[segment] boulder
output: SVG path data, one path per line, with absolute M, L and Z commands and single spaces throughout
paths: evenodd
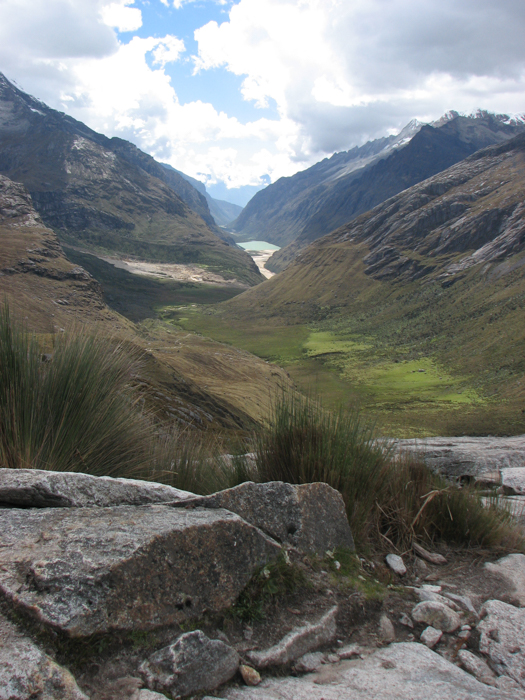
M 80 473 L 62 472 L 28 469 L 10 469 L 0 468 L 0 506 L 18 508 L 104 507 L 120 505 L 142 505 L 191 498 L 193 494 L 158 483 L 129 479 L 94 476 Z
M 220 695 L 228 700 L 280 700 L 284 698 L 296 700 L 405 700 L 496 700 L 516 700 L 516 693 L 491 687 L 480 682 L 471 675 L 422 644 L 414 643 L 397 643 L 377 651 L 363 659 L 355 659 L 321 667 L 318 673 L 301 677 L 267 678 L 256 688 L 229 688 Z
M 500 675 L 508 676 L 525 689 L 525 609 L 518 608 L 498 600 L 486 601 L 480 612 L 482 619 L 476 628 L 480 634 L 479 643 L 479 651 L 490 659 L 491 667 Z
M 145 662 L 141 665 L 140 670 L 150 690 L 165 691 L 176 697 L 185 696 L 212 690 L 226 682 L 235 674 L 239 667 L 239 655 L 233 648 L 219 640 L 210 640 L 200 629 L 182 635 L 175 643 L 156 652 Z
M 432 470 L 451 478 L 460 478 L 465 477 L 475 480 L 486 474 L 492 482 L 495 474 L 505 469 L 525 468 L 525 435 L 519 436 L 501 438 L 493 437 L 459 437 L 455 438 L 441 437 L 418 439 L 400 439 L 395 442 L 395 447 L 398 452 L 410 452 L 418 454 Z
M 0 553 L 0 594 L 50 627 L 59 629 L 72 636 L 83 636 L 115 630 L 145 630 L 198 617 L 207 611 L 217 612 L 232 604 L 253 574 L 281 551 L 279 545 L 235 514 L 219 509 L 177 509 L 164 505 L 30 510 L 10 509 L 0 510 L 0 530 L 2 534 Z
M 305 552 L 316 552 L 321 553 L 339 546 L 353 549 L 354 545 L 341 493 L 324 483 L 315 483 L 300 485 L 294 485 L 281 482 L 256 483 L 247 482 L 238 486 L 204 497 L 198 497 L 189 501 L 175 502 L 176 506 L 198 505 L 208 508 L 223 508 L 235 513 L 279 542 L 292 545 Z
M 328 644 L 334 640 L 336 635 L 336 617 L 338 609 L 335 605 L 316 623 L 311 623 L 295 629 L 283 638 L 279 643 L 264 651 L 251 651 L 246 654 L 247 659 L 258 669 L 291 663 L 306 654 Z
M 453 632 L 461 626 L 461 619 L 457 612 L 456 612 L 442 602 L 433 600 L 429 600 L 417 604 L 412 611 L 411 616 L 417 622 L 422 622 L 444 632 Z
M 79 689 L 74 678 L 69 671 L 57 664 L 9 621 L 0 615 L 0 700 L 88 700 L 87 696 Z
M 515 553 L 510 554 L 494 563 L 490 562 L 485 564 L 485 569 L 491 573 L 501 576 L 506 582 L 510 588 L 512 596 L 520 606 L 525 606 L 525 555 Z

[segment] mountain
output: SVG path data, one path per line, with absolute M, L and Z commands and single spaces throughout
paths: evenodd
M 234 277 L 246 284 L 256 284 L 262 279 L 250 255 L 220 239 L 222 233 L 213 220 L 204 197 L 181 176 L 168 170 L 130 143 L 118 138 L 109 139 L 68 116 L 52 109 L 18 89 L 0 74 L 0 172 L 17 182 L 23 183 L 30 192 L 34 205 L 46 225 L 54 229 L 63 242 L 89 250 L 120 255 L 133 255 L 147 260 L 201 264 L 230 279 Z
M 350 390 L 390 424 L 394 417 L 413 421 L 412 433 L 425 424 L 432 434 L 507 433 L 525 432 L 525 356 L 525 326 L 522 320 L 525 306 L 525 133 L 501 144 L 483 149 L 444 171 L 400 193 L 305 248 L 284 272 L 225 304 L 223 317 L 267 331 L 266 344 L 273 328 L 284 324 L 291 335 L 293 327 L 306 329 L 302 335 L 309 338 L 302 347 L 303 359 L 331 367 Z M 425 382 L 416 383 L 413 372 L 427 372 Z
M 248 429 L 268 411 L 270 393 L 289 381 L 284 373 L 253 356 L 195 335 L 173 329 L 166 330 L 151 323 L 140 329 L 106 305 L 104 289 L 82 266 L 71 263 L 65 256 L 56 234 L 44 224 L 24 186 L 0 175 L 0 297 L 2 305 L 6 300 L 12 312 L 23 320 L 31 333 L 36 333 L 44 351 L 51 352 L 54 334 L 69 330 L 75 332 L 80 327 L 126 343 L 138 359 L 135 380 L 147 408 L 153 411 L 161 423 L 171 425 L 192 424 L 212 430 L 238 431 Z M 131 275 L 100 261 L 117 273 Z
M 256 194 L 230 228 L 244 237 L 260 238 L 284 247 L 273 255 L 266 265 L 271 271 L 278 272 L 285 268 L 300 251 L 315 240 L 405 189 L 447 168 L 483 147 L 502 142 L 525 130 L 525 119 L 512 119 L 505 115 L 494 115 L 481 111 L 469 117 L 464 117 L 455 112 L 450 112 L 432 126 L 413 121 L 398 135 L 374 141 L 344 153 L 339 153 L 290 178 L 283 178 Z
M 240 206 L 224 200 L 219 200 L 214 198 L 207 192 L 206 187 L 203 183 L 182 172 L 175 169 L 170 164 L 162 163 L 161 165 L 165 168 L 173 171 L 177 173 L 187 181 L 200 193 L 204 196 L 208 205 L 210 212 L 218 226 L 226 226 L 239 216 L 243 208 Z M 235 241 L 232 237 L 228 236 L 228 240 Z

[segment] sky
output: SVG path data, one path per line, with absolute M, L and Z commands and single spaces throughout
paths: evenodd
M 158 159 L 206 183 L 211 195 L 243 205 L 256 191 L 283 176 L 289 176 L 336 152 L 397 132 L 414 117 L 428 123 L 451 109 L 467 114 L 480 108 L 500 113 L 525 113 L 525 0 L 0 0 L 0 71 L 27 92 L 109 136 L 124 137 Z

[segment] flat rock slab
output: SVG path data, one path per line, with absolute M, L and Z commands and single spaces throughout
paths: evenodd
M 237 514 L 283 544 L 290 544 L 305 552 L 317 552 L 321 553 L 339 546 L 354 549 L 354 545 L 341 493 L 324 483 L 316 483 L 300 485 L 293 485 L 282 482 L 255 483 L 247 482 L 238 486 L 204 497 L 194 499 L 181 505 L 193 504 L 210 508 L 224 508 Z
M 87 507 L 109 507 L 119 505 L 142 505 L 191 498 L 194 494 L 157 483 L 138 480 L 95 476 L 79 473 L 61 472 L 27 469 L 10 469 L 0 468 L 0 505 L 5 507 L 26 508 Z
M 72 636 L 82 636 L 114 630 L 144 630 L 184 621 L 201 615 L 206 611 L 216 612 L 232 604 L 256 570 L 280 552 L 279 545 L 236 515 L 227 511 L 202 509 L 183 510 L 163 505 L 93 508 L 21 510 L 0 510 L 0 531 L 3 537 L 0 552 L 0 594 L 47 625 L 60 629 Z
M 69 671 L 55 663 L 51 658 L 44 653 L 27 637 L 22 634 L 10 621 L 0 615 L 0 700 L 88 700 L 87 696 L 80 691 L 73 676 Z
M 501 438 L 488 437 L 432 438 L 395 440 L 395 449 L 400 452 L 405 451 L 417 453 L 433 471 L 443 474 L 451 478 L 470 477 L 476 478 L 484 474 L 489 474 L 507 469 L 521 468 L 525 467 L 525 435 L 513 437 Z
M 511 596 L 519 606 L 525 607 L 525 555 L 516 553 L 507 556 L 494 563 L 490 562 L 485 564 L 485 569 L 494 574 L 501 576 L 507 583 L 511 590 Z
M 364 659 L 357 659 L 324 666 L 319 673 L 298 678 L 289 677 L 284 679 L 272 678 L 266 679 L 256 688 L 233 688 L 220 695 L 230 700 L 452 700 L 516 700 L 516 694 L 491 687 L 479 682 L 472 676 L 420 643 L 398 643 L 374 653 Z
M 481 611 L 482 619 L 477 628 L 481 634 L 479 642 L 479 651 L 490 659 L 492 668 L 500 675 L 507 675 L 525 689 L 525 609 L 518 608 L 498 600 L 486 601 Z

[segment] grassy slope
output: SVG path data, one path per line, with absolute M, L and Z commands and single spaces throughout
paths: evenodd
M 426 275 L 416 280 L 376 279 L 366 273 L 363 259 L 370 250 L 365 242 L 343 240 L 340 231 L 311 246 L 288 270 L 222 306 L 213 317 L 196 311 L 182 323 L 221 340 L 231 342 L 284 365 L 300 386 L 314 389 L 329 403 L 359 404 L 376 417 L 385 432 L 400 435 L 519 433 L 525 431 L 524 335 L 523 311 L 525 300 L 525 256 L 523 251 L 498 262 L 475 265 L 444 283 L 439 276 L 447 266 L 464 257 L 470 250 L 429 257 L 412 249 L 401 252 L 429 269 Z M 523 200 L 523 154 L 516 155 L 467 183 L 474 193 L 491 177 L 497 186 L 472 204 L 464 221 L 475 221 L 483 212 Z M 465 190 L 461 183 L 446 196 Z M 431 205 L 437 207 L 442 200 L 438 197 Z M 432 247 L 431 236 L 424 244 Z

